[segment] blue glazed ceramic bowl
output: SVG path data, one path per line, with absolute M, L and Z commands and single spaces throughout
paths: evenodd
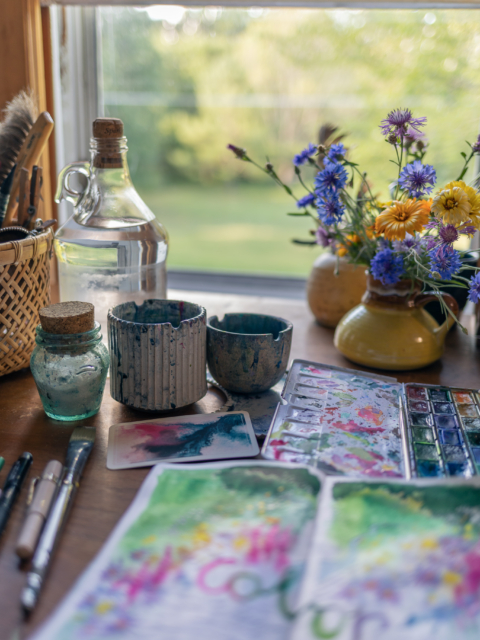
M 238 393 L 256 393 L 268 390 L 278 382 L 287 368 L 291 345 L 293 326 L 289 321 L 273 316 L 243 313 L 226 314 L 221 321 L 214 315 L 207 320 L 207 360 L 209 369 L 214 379 L 227 390 Z

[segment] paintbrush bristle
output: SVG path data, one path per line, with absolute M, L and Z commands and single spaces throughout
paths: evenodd
M 17 159 L 18 154 L 27 136 L 37 117 L 37 109 L 34 97 L 32 92 L 21 91 L 14 99 L 7 104 L 3 112 L 3 120 L 0 124 L 0 184 L 3 182 L 11 170 Z
M 69 442 L 78 441 L 94 441 L 95 439 L 96 429 L 93 427 L 78 427 L 73 430 L 71 437 Z

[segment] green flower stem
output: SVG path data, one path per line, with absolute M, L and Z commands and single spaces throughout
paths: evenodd
M 474 151 L 471 151 L 469 158 L 465 158 L 464 166 L 457 180 L 458 181 L 462 180 L 466 173 L 468 169 L 468 166 L 474 155 Z

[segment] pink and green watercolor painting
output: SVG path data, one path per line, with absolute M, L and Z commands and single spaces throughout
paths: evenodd
M 306 469 L 257 463 L 225 463 L 183 467 L 154 467 L 136 499 L 110 540 L 55 615 L 36 636 L 35 640 L 131 640 L 142 638 L 240 640 L 257 637 L 263 640 L 287 640 L 309 546 L 320 485 L 319 479 Z
M 248 412 L 232 412 L 231 413 L 201 414 L 117 424 L 110 427 L 107 457 L 107 468 L 112 469 L 121 469 L 144 466 L 150 466 L 163 461 L 202 461 L 249 457 L 253 457 L 258 454 L 259 450 Z
M 302 590 L 302 612 L 295 625 L 293 640 L 370 640 L 377 637 L 386 640 L 477 640 L 480 636 L 480 486 L 471 484 L 417 484 L 340 482 L 336 481 L 331 490 L 325 486 L 321 507 L 323 520 L 321 530 L 316 532 L 312 556 Z

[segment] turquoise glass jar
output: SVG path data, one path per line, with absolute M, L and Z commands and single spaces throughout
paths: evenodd
M 30 365 L 45 412 L 48 416 L 57 420 L 68 421 L 80 420 L 95 415 L 100 408 L 109 365 L 109 353 L 102 341 L 99 322 L 95 322 L 94 328 L 83 333 L 69 334 L 54 334 L 44 331 L 39 324 L 36 330 L 36 346 L 31 357 Z

